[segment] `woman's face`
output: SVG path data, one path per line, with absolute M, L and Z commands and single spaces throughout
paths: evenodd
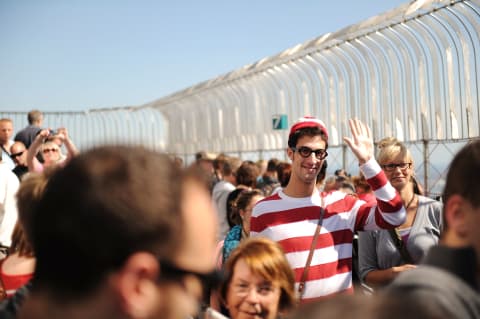
M 244 231 L 248 234 L 250 233 L 250 221 L 252 213 L 253 208 L 257 202 L 264 198 L 265 197 L 257 195 L 252 197 L 248 205 L 245 210 L 241 209 L 240 214 L 242 218 L 242 222 Z
M 232 279 L 228 287 L 226 298 L 226 307 L 229 311 L 231 319 L 272 319 L 277 318 L 281 293 L 280 285 L 276 282 L 269 282 L 262 277 L 251 272 L 251 271 L 244 259 L 239 259 L 234 266 Z
M 57 162 L 60 158 L 60 150 L 57 144 L 52 142 L 50 142 L 44 144 L 41 151 L 42 151 L 42 156 L 44 160 L 44 166 L 48 166 Z
M 382 167 L 387 177 L 391 184 L 397 191 L 401 191 L 405 187 L 410 184 L 411 178 L 413 174 L 414 170 L 412 160 L 408 159 L 400 154 L 381 164 Z

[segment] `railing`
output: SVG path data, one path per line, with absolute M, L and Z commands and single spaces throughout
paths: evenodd
M 319 117 L 326 123 L 330 137 L 329 164 L 332 169 L 344 167 L 356 174 L 356 165 L 342 142 L 349 132 L 346 120 L 357 117 L 369 124 L 377 141 L 386 136 L 394 136 L 408 143 L 414 151 L 417 173 L 429 193 L 439 193 L 446 167 L 454 150 L 479 134 L 480 58 L 480 1 L 427 1 L 415 1 L 334 33 L 326 34 L 273 56 L 141 106 L 111 109 L 91 110 L 84 113 L 46 113 L 46 125 L 67 126 L 81 148 L 104 143 L 139 143 L 182 156 L 187 163 L 192 161 L 195 152 L 202 150 L 238 155 L 245 159 L 272 158 L 285 159 L 284 150 L 287 144 L 287 130 L 274 130 L 271 119 L 278 114 L 287 115 L 289 125 L 298 118 L 307 114 Z M 4 112 L 1 117 L 14 117 L 16 130 L 26 121 L 26 113 Z

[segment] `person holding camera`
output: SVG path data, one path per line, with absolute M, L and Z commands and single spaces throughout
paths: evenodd
M 41 172 L 48 167 L 60 164 L 64 165 L 64 164 L 79 153 L 77 149 L 69 137 L 66 128 L 60 128 L 56 131 L 49 129 L 44 129 L 39 132 L 29 148 L 27 156 L 27 163 L 30 172 Z M 65 157 L 61 152 L 61 144 L 64 144 L 67 150 L 67 154 Z M 39 152 L 44 163 L 39 162 L 36 157 Z M 57 141 L 61 141 L 60 145 Z

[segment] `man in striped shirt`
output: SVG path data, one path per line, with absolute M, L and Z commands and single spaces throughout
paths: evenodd
M 370 129 L 357 119 L 349 121 L 353 138 L 343 138 L 358 159 L 361 171 L 374 191 L 377 201 L 377 205 L 368 204 L 350 195 L 337 191 L 321 194 L 316 187 L 316 178 L 327 155 L 328 141 L 328 133 L 322 121 L 309 117 L 304 117 L 292 126 L 289 136 L 287 153 L 292 163 L 292 170 L 289 183 L 283 190 L 259 202 L 253 209 L 251 221 L 251 236 L 264 236 L 281 243 L 291 266 L 295 270 L 297 290 L 305 268 L 322 207 L 325 211 L 320 232 L 313 251 L 310 265 L 306 274 L 305 287 L 301 295 L 302 303 L 341 292 L 352 292 L 352 244 L 354 232 L 360 230 L 369 230 L 383 228 L 393 228 L 403 223 L 406 215 L 401 199 L 395 189 L 391 186 L 373 155 L 374 147 Z

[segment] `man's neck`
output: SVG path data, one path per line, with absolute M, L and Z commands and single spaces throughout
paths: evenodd
M 292 179 L 291 178 L 287 186 L 283 191 L 287 196 L 299 198 L 307 197 L 311 196 L 314 192 L 316 188 L 316 187 L 315 183 L 309 184 L 307 184 L 298 180 Z

